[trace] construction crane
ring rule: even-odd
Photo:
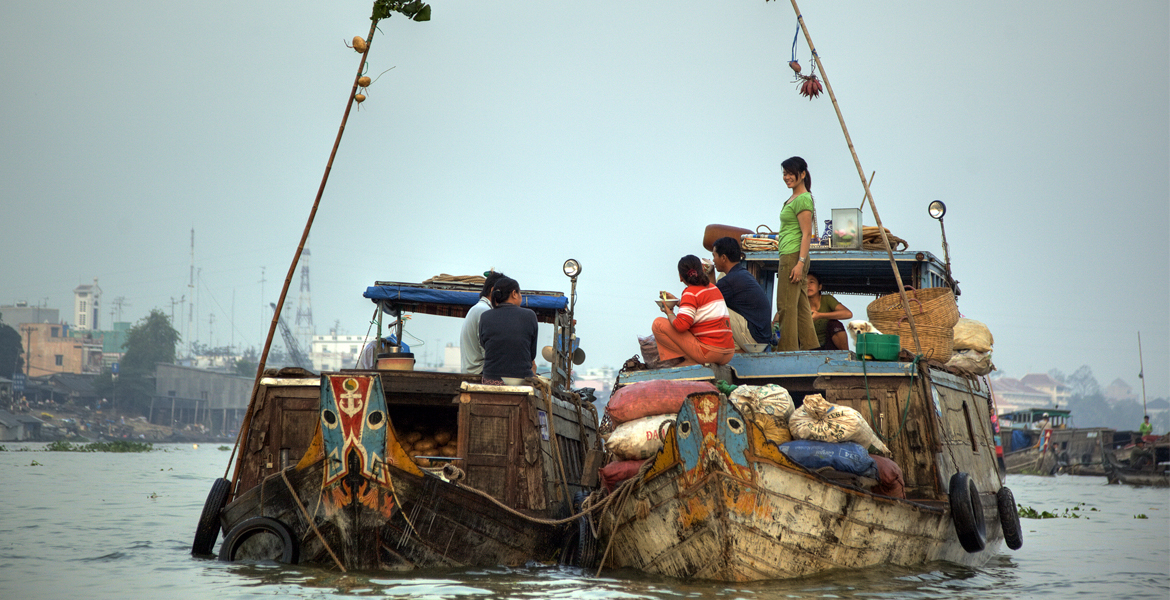
[[[289,327],[282,317],[278,315],[278,322],[287,352],[293,365],[307,370],[311,370],[311,363],[300,347]],[[275,312],[277,308],[275,303],[270,303],[271,307]]]

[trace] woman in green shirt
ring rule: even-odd
[[[780,327],[779,351],[813,350],[820,346],[813,325],[811,308],[808,301],[806,277],[809,267],[809,249],[815,206],[810,192],[811,180],[806,161],[799,157],[792,157],[782,162],[783,178],[787,187],[792,190],[792,195],[783,205],[780,215],[780,226],[778,238],[779,252],[779,267],[777,281],[777,313],[774,320]]]

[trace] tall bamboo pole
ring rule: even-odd
[[[260,358],[248,408],[228,462],[228,469],[230,469],[241,441],[247,433],[250,426],[258,391],[279,319],[285,300],[313,223],[331,171],[359,85],[358,80],[362,75],[375,31],[379,20],[372,19],[371,28],[366,38],[366,48],[361,57],[351,92],[347,100],[342,120],[314,201],[301,237],[288,271],[269,327],[265,345]],[[239,471],[244,453],[240,453],[235,462],[236,466],[230,491],[233,496],[240,475]]]
[[[816,51],[810,34],[795,0],[791,0],[799,24],[803,32],[817,66],[820,70],[825,86],[834,108],[856,167],[880,233],[882,241],[892,266],[900,297],[907,316],[915,346],[916,353],[921,353],[921,348],[914,318],[910,310],[903,283],[895,261],[889,241],[875,204],[861,164],[849,134],[838,103],[820,58]]]
[[[1144,363],[1142,357],[1141,341],[1140,336],[1140,331],[1138,331],[1139,359],[1139,379],[1141,380],[1142,386],[1143,415],[1148,415],[1146,404],[1146,394],[1144,376]]]

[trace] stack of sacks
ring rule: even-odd
[[[819,394],[805,396],[802,407],[795,410],[789,420],[789,428],[794,440],[810,440],[826,442],[856,442],[874,454],[889,455],[890,451],[876,435],[861,415],[852,408],[829,403]]]
[[[729,401],[749,420],[755,423],[763,432],[766,439],[777,444],[782,444],[793,440],[789,428],[789,419],[795,409],[794,402],[785,388],[774,384],[768,384],[761,386],[739,385],[729,396]]]
[[[954,352],[946,365],[975,373],[977,375],[986,375],[995,369],[991,359],[993,343],[993,337],[986,325],[974,319],[960,318],[954,327]]]
[[[606,449],[619,460],[601,468],[600,473],[602,480],[608,489],[636,474],[644,461],[654,455],[662,446],[659,434],[664,422],[675,419],[688,394],[699,392],[712,392],[717,391],[713,385],[705,382],[655,380],[631,384],[623,387],[613,394],[605,411],[615,428],[606,440]]]

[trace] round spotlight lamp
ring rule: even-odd
[[[945,215],[946,209],[945,204],[939,200],[934,200],[928,206],[928,211],[931,217],[937,219],[941,219]]]
[[[576,259],[569,259],[564,262],[563,269],[565,275],[571,278],[575,278],[581,273],[581,265]]]

